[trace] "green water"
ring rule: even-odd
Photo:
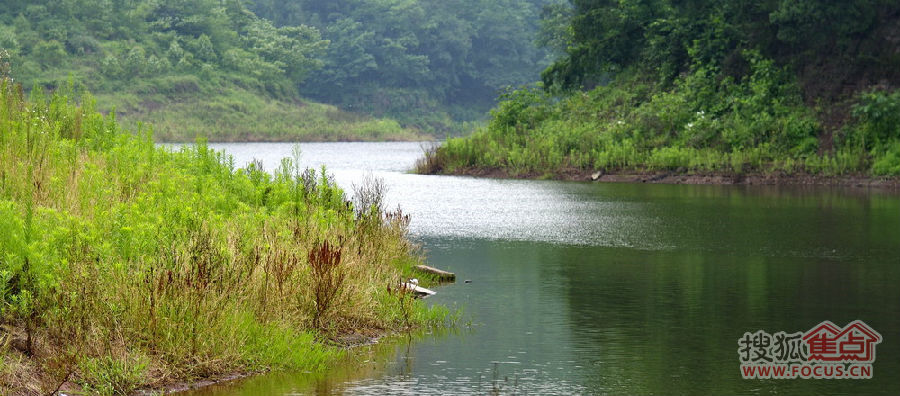
[[[358,350],[340,367],[325,373],[285,373],[262,376],[197,392],[206,395],[564,394],[645,394],[668,395],[747,394],[900,394],[900,222],[900,197],[894,193],[858,189],[604,184],[539,181],[507,181],[405,174],[420,151],[415,143],[341,144],[302,145],[308,165],[328,164],[339,182],[348,187],[369,171],[385,179],[389,189],[388,201],[412,215],[411,236],[423,245],[431,265],[456,272],[463,282],[438,288],[430,303],[463,307],[465,315],[458,329],[385,340],[375,347]],[[806,331],[826,319],[841,326],[860,318],[883,335],[871,380],[743,380],[739,371],[738,340],[746,331]],[[271,165],[291,151],[291,145],[220,145],[242,163],[256,157]]]

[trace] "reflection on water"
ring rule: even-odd
[[[440,288],[431,302],[464,307],[467,323],[451,334],[395,339],[361,353],[353,362],[321,375],[291,373],[265,376],[210,390],[202,394],[360,394],[900,394],[900,327],[900,197],[878,191],[744,186],[683,186],[571,183],[547,181],[510,181],[407,174],[422,149],[415,143],[332,143],[302,145],[304,163],[314,166],[325,164],[347,190],[368,171],[386,180],[390,201],[412,215],[411,233],[426,249],[430,264],[456,272],[460,278],[473,281]],[[882,333],[873,380],[806,380],[776,381],[742,380],[738,370],[737,339],[746,331],[804,331],[826,319],[842,325],[858,318]],[[234,155],[239,165],[259,157],[270,171],[292,150],[288,144],[214,144]]]

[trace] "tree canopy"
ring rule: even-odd
[[[604,77],[637,65],[645,69],[658,71],[660,78],[668,82],[693,68],[707,67],[736,78],[744,77],[750,72],[748,50],[790,67],[799,77],[809,97],[829,97],[843,93],[840,89],[841,84],[870,85],[885,79],[896,81],[900,75],[900,60],[890,55],[897,47],[896,23],[900,17],[900,4],[889,0],[866,0],[839,2],[824,0],[772,0],[762,1],[740,0],[631,0],[621,1],[571,0],[575,15],[571,18],[572,40],[564,55],[543,73],[545,85],[567,88],[594,85]]]
[[[548,51],[535,45],[544,6],[559,6],[561,0],[197,0],[34,0],[9,0],[0,7],[0,47],[9,50],[14,77],[30,86],[33,81],[52,88],[72,73],[97,93],[129,91],[136,81],[150,81],[146,90],[161,92],[184,84],[158,80],[163,76],[194,76],[209,88],[223,90],[232,85],[259,92],[268,97],[297,100],[302,96],[334,104],[348,110],[395,117],[407,124],[433,132],[444,130],[456,121],[480,119],[494,103],[499,91],[533,81],[550,62]]]
[[[310,73],[325,65],[321,59],[328,45],[317,30],[306,26],[276,27],[267,20],[257,17],[246,9],[239,0],[177,0],[155,1],[107,0],[9,1],[0,15],[0,46],[10,51],[15,63],[15,75],[21,80],[41,79],[50,71],[85,68],[99,71],[95,77],[112,87],[123,84],[136,77],[172,74],[210,74],[216,71],[235,74],[235,78],[281,93],[289,92],[294,84],[302,82]]]
[[[512,1],[508,0],[253,0],[250,7],[260,16],[270,19],[278,26],[310,25],[320,29],[323,38],[331,43],[323,60],[325,66],[313,72],[312,77],[300,86],[302,92],[315,98],[370,112],[398,115],[427,115],[429,111],[451,108],[459,118],[475,118],[489,108],[502,88],[530,83],[548,63],[545,50],[534,45],[543,7],[555,3],[551,0]]]

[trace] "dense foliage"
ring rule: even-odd
[[[108,88],[121,88],[130,84],[133,78],[197,72],[212,76],[222,76],[217,71],[231,72],[227,77],[248,86],[258,86],[278,95],[290,92],[292,83],[302,81],[311,71],[323,67],[320,57],[328,44],[321,39],[317,30],[304,26],[279,28],[247,11],[238,0],[194,0],[147,2],[122,0],[112,1],[78,0],[56,1],[14,1],[5,2],[5,9],[2,14],[4,25],[0,31],[0,44],[21,60],[16,62],[16,73],[27,82],[48,70],[67,70],[59,66],[69,63],[98,68]]]
[[[344,0],[332,1],[310,0],[253,0],[251,8],[261,16],[270,19],[280,26],[308,25],[317,27],[331,44],[324,58],[325,67],[315,71],[301,89],[312,97],[349,108],[377,114],[388,114],[416,124],[438,126],[449,121],[435,114],[450,112],[457,119],[478,119],[492,104],[502,88],[529,82],[547,64],[545,52],[534,45],[540,13],[544,5],[551,4],[553,0]]]
[[[660,0],[600,1],[573,0],[569,28],[555,35],[567,44],[563,55],[543,73],[543,89],[525,89],[505,95],[488,126],[467,140],[452,140],[431,156],[426,171],[456,171],[469,168],[500,169],[513,174],[558,174],[566,170],[650,171],[669,170],[697,173],[728,173],[761,172],[831,174],[861,173],[900,174],[900,125],[895,118],[900,96],[895,90],[900,84],[900,7],[896,2],[877,0],[838,2],[819,0],[789,1],[682,1]]]
[[[604,76],[639,65],[646,70],[656,71],[660,80],[670,83],[682,73],[706,67],[719,75],[740,79],[750,74],[752,58],[760,56],[773,60],[780,66],[790,66],[791,73],[798,76],[809,94],[824,96],[812,86],[855,84],[871,85],[885,78],[896,81],[900,74],[896,52],[898,37],[897,22],[900,6],[889,0],[864,0],[837,2],[823,0],[781,1],[747,1],[705,0],[683,1],[657,0],[599,1],[573,0],[574,14],[571,20],[572,40],[563,57],[544,73],[545,84],[572,88],[582,84],[590,86]],[[814,81],[820,78],[836,78],[841,81]]]
[[[408,218],[399,213],[385,214],[370,193],[355,208],[326,172],[299,168],[298,152],[270,174],[257,165],[236,169],[232,159],[201,144],[174,151],[154,145],[149,131],[128,132],[120,129],[113,116],[102,116],[89,96],[77,103],[67,86],[48,98],[37,88],[28,101],[21,87],[0,79],[0,346],[0,394],[50,394],[61,382],[73,382],[89,393],[129,394],[137,387],[240,371],[274,369],[317,370],[340,352],[325,342],[330,336],[347,332],[405,328],[444,318],[439,309],[427,310],[389,287],[421,259],[406,237]],[[328,289],[328,301],[318,298],[322,289]]]
[[[115,106],[124,120],[171,121],[161,127],[164,138],[189,138],[194,127],[217,140],[353,139],[414,138],[414,132],[367,117],[350,127],[322,114],[341,111],[305,101],[300,97],[312,97],[355,113],[394,117],[402,123],[430,133],[447,131],[456,121],[481,119],[502,87],[529,82],[550,61],[534,44],[541,7],[552,0],[509,1],[359,0],[332,1],[238,0],[170,0],[150,1],[118,0],[11,0],[0,5],[0,47],[10,53],[15,78],[29,87],[34,83],[51,89],[64,84],[70,74],[98,96],[100,107],[106,111]],[[353,134],[358,129],[378,132]],[[338,121],[354,117],[338,115]],[[316,127],[329,130],[317,134]]]

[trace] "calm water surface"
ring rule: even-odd
[[[615,394],[677,395],[682,394],[900,394],[900,196],[870,190],[789,187],[598,184],[549,181],[488,180],[460,177],[414,175],[407,173],[422,152],[422,143],[310,143],[301,145],[305,166],[325,166],[348,192],[369,172],[386,180],[389,203],[412,215],[411,236],[424,246],[430,265],[456,272],[459,278],[473,281],[438,288],[430,303],[464,308],[462,325],[442,333],[392,339],[358,352],[342,367],[323,374],[288,373],[264,376],[199,391],[195,395],[337,395],[506,394],[528,395]],[[872,380],[742,380],[736,342],[745,331],[805,331],[826,319],[843,326],[858,318],[882,333]],[[271,171],[292,152],[293,144],[213,144],[233,156],[240,167],[257,158]]]

